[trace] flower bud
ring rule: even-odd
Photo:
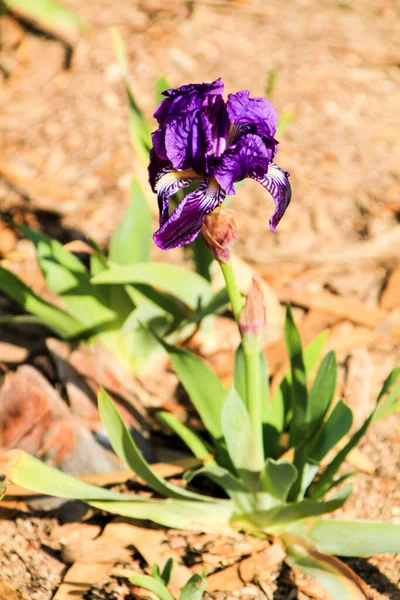
[[[257,277],[253,276],[251,286],[244,306],[240,315],[239,326],[244,344],[254,344],[259,348],[261,348],[263,340],[266,323],[266,310],[264,300],[264,295],[260,279]]]
[[[205,243],[216,260],[221,263],[226,263],[230,261],[230,252],[234,245],[236,239],[237,231],[233,213],[227,210],[217,208],[213,212],[206,216],[201,230]]]

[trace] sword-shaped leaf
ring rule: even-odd
[[[111,262],[121,265],[149,262],[150,257],[151,235],[151,213],[148,203],[136,178],[133,178],[131,182],[131,201],[128,208],[113,234],[110,241],[110,247],[109,258]]]
[[[145,284],[153,286],[179,298],[183,302],[193,309],[197,309],[200,303],[205,303],[209,301],[212,295],[210,284],[202,277],[193,272],[181,268],[170,264],[153,262],[151,263],[139,263],[131,265],[113,266],[110,269],[99,274],[92,279],[93,284],[110,284],[114,283],[125,284]]]
[[[202,530],[215,528],[228,523],[233,513],[233,504],[229,501],[200,502],[189,500],[161,499],[145,499],[129,494],[122,494],[81,481],[47,465],[22,451],[12,450],[0,456],[0,472],[4,474],[15,484],[39,493],[64,498],[80,500],[98,509],[130,518],[149,520],[164,526],[180,529]]]
[[[400,552],[400,524],[378,522],[363,520],[351,520],[311,518],[291,524],[287,529],[288,532],[293,533],[306,539],[317,546],[323,552],[348,557],[371,556],[378,554],[393,552]]]
[[[371,596],[368,591],[367,587],[361,579],[345,564],[335,557],[326,555],[316,550],[302,546],[301,541],[287,546],[288,554],[286,560],[290,565],[296,567],[303,573],[311,577],[321,584],[329,594],[333,600],[371,600]]]
[[[162,478],[155,473],[139,451],[113,402],[104,389],[101,389],[98,396],[98,403],[100,415],[104,426],[106,430],[112,446],[117,455],[140,477],[156,492],[167,498],[182,499],[187,499],[200,501],[211,501],[212,499],[179,487],[172,484]]]
[[[0,266],[0,290],[17,302],[20,306],[40,319],[42,323],[64,338],[76,335],[83,330],[81,322],[63,310],[37,296],[29,287],[12,272]]]

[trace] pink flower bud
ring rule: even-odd
[[[218,262],[226,263],[230,261],[230,252],[234,245],[237,233],[233,212],[226,210],[217,208],[205,218],[201,231],[205,242],[211,253]]]
[[[251,286],[244,306],[240,316],[239,327],[243,338],[257,340],[261,345],[266,325],[266,310],[264,300],[264,295],[260,279],[253,275]]]

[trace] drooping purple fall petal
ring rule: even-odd
[[[189,243],[195,239],[200,232],[205,216],[211,212],[223,202],[225,194],[218,185],[215,179],[206,180],[194,191],[186,195],[169,217],[165,212],[162,212],[160,218],[160,228],[153,236],[155,243],[162,249],[166,250],[182,246]]]
[[[289,173],[272,162],[269,166],[267,174],[261,177],[252,177],[256,180],[272,195],[275,203],[275,211],[269,221],[270,227],[274,233],[278,224],[285,212],[291,200],[291,187],[289,181]]]
[[[164,223],[168,220],[169,212],[169,198],[195,181],[200,181],[204,178],[200,176],[192,169],[177,171],[169,169],[163,169],[159,174],[154,186],[154,190],[157,194],[157,197],[160,214],[160,224]]]

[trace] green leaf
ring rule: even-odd
[[[303,353],[304,365],[307,377],[307,381],[309,379],[316,367],[321,357],[323,349],[327,339],[329,332],[328,330],[322,330],[319,334],[315,336],[309,344],[304,348]]]
[[[377,400],[377,406],[368,418],[353,435],[344,447],[336,456],[327,467],[312,490],[312,498],[321,498],[330,489],[334,477],[343,462],[351,451],[359,442],[366,433],[370,425],[377,420],[400,409],[400,403],[398,399],[400,395],[400,385],[398,385],[388,393],[390,389],[398,379],[400,375],[400,367],[396,367],[389,375],[384,383]]]
[[[347,434],[351,427],[353,419],[352,411],[341,399],[333,409],[325,423],[321,425],[315,436],[296,449],[294,460],[294,464],[299,472],[299,476],[290,493],[290,498],[292,501],[301,499],[304,495],[318,470],[318,466],[321,461],[332,448]],[[318,498],[323,497],[318,494]]]
[[[9,9],[16,12],[23,17],[36,22],[41,27],[52,30],[51,32],[62,37],[67,36],[67,39],[78,30],[82,30],[88,28],[78,15],[56,0],[4,0],[4,2]]]
[[[229,302],[229,299],[226,288],[222,288],[212,296],[208,302],[202,307],[194,313],[190,320],[192,322],[197,323],[206,317],[210,315],[215,314],[220,312],[226,308]]]
[[[84,501],[96,508],[125,517],[135,519],[148,520],[168,528],[201,531],[219,531],[222,526],[226,526],[232,518],[234,506],[232,502],[227,500],[212,502],[199,502],[188,500],[178,500],[170,499],[152,500],[138,502],[102,501]]]
[[[51,239],[39,232],[32,230],[24,226],[19,227],[28,239],[32,241],[36,248],[39,265],[50,289],[62,297],[68,312],[83,325],[90,328],[110,322],[117,318],[117,314],[107,306],[107,297],[101,288],[97,288],[91,283],[89,274],[83,264],[78,258],[68,251],[56,240]]]
[[[150,520],[163,526],[181,529],[200,529],[217,527],[230,521],[233,511],[233,505],[230,501],[200,502],[185,500],[161,499],[163,500],[146,499],[129,494],[121,494],[83,482],[51,467],[29,455],[19,450],[12,450],[0,456],[0,472],[4,474],[15,484],[40,493],[58,497],[81,500],[95,508],[126,517],[136,519]]]
[[[173,565],[173,559],[169,558],[165,564],[165,565],[161,574],[161,578],[164,583],[167,586],[169,584],[171,576]]]
[[[282,433],[288,411],[291,407],[291,390],[292,384],[291,369],[289,368],[274,396],[272,402],[272,412],[270,415],[271,422]],[[319,360],[328,335],[328,330],[324,330],[317,335],[304,349],[303,354],[304,366],[306,373],[307,382],[316,367]]]
[[[132,265],[114,266],[109,270],[101,273],[92,279],[93,283],[98,284],[108,284],[112,283],[129,284],[147,284],[161,289],[178,298],[193,309],[198,308],[199,302],[207,303],[211,297],[211,289],[210,285],[206,280],[195,273],[166,263],[161,263],[153,262],[151,263],[143,263]]]
[[[251,427],[249,415],[244,405],[235,388],[231,388],[227,395],[221,414],[221,424],[223,433],[231,460],[238,472],[240,477],[250,489],[257,490],[261,473],[263,466],[259,459],[259,455],[254,445],[253,433]]]
[[[135,585],[151,592],[157,596],[161,600],[174,600],[173,596],[170,593],[164,584],[160,581],[154,577],[138,574],[130,578],[130,581]]]
[[[333,409],[328,418],[314,438],[310,443],[307,458],[312,461],[318,464],[327,454],[349,431],[352,425],[353,417],[351,409],[340,399]]]
[[[175,415],[165,411],[157,411],[156,416],[158,421],[168,427],[177,435],[178,435],[191,451],[197,459],[204,461],[205,464],[216,464],[211,454],[211,450],[206,444],[203,439],[192,431],[185,425],[179,421]]]
[[[211,253],[207,247],[202,236],[200,235],[191,243],[190,247],[192,251],[195,267],[196,272],[207,280],[211,282],[211,267],[213,263],[213,257]]]
[[[363,520],[344,520],[336,519],[332,520],[316,518],[311,518],[290,525],[287,530],[308,540],[314,544],[323,552],[335,555],[353,557],[370,556],[391,552],[395,553],[400,552],[400,524],[386,523]]]
[[[370,600],[370,596],[365,592],[366,586],[358,576],[346,565],[334,557],[325,555],[315,550],[303,549],[299,542],[297,544],[288,547],[288,555],[286,560],[290,566],[298,568],[302,573],[311,577],[321,584],[333,600]]]
[[[142,160],[147,165],[149,158],[149,153],[152,146],[151,139],[151,128],[137,102],[134,95],[124,43],[118,31],[113,28],[111,32],[115,51],[123,72],[125,85],[129,106],[129,127],[132,146],[134,150]]]
[[[47,302],[35,294],[26,284],[10,271],[0,265],[0,289],[8,296],[14,300],[27,311],[40,318],[43,323],[62,337],[66,338],[77,334],[82,330],[82,326],[80,322],[66,312]]]
[[[246,377],[246,368],[245,357],[242,343],[240,343],[237,349],[235,354],[234,371],[234,386],[239,396],[243,402],[246,407],[248,407],[248,399]]]
[[[160,75],[156,81],[155,86],[155,106],[158,107],[158,106],[163,99],[166,97],[162,95],[164,91],[168,90],[172,87],[164,75]]]
[[[307,423],[309,424],[307,435],[311,435],[317,429],[324,418],[330,406],[333,399],[336,387],[337,371],[337,365],[335,353],[331,350],[324,358],[318,371],[308,396],[308,408]]]
[[[20,450],[12,450],[0,456],[0,472],[6,474],[9,479],[14,483],[28,489],[52,496],[64,498],[68,498],[87,501],[93,500],[106,501],[116,500],[125,502],[132,501],[137,501],[135,497],[127,494],[125,495],[89,484],[51,467],[30,455]]]
[[[307,499],[300,501],[277,506],[269,510],[263,511],[257,511],[250,515],[245,515],[242,517],[255,525],[266,532],[279,534],[287,530],[288,525],[296,521],[316,516],[320,516],[334,511],[343,506],[352,493],[352,487],[349,483],[341,488],[326,501],[315,501]]]
[[[200,501],[209,501],[211,499],[179,487],[172,484],[160,477],[153,471],[136,446],[117,410],[113,402],[104,389],[101,389],[98,396],[98,403],[100,415],[112,446],[117,455],[140,477],[156,492],[165,497],[177,499],[188,499]]]
[[[219,440],[222,436],[221,419],[221,413],[226,397],[227,391],[222,385],[219,379],[200,359],[190,352],[173,346],[159,339],[160,344],[162,345],[168,354],[172,364],[180,381],[186,390],[207,430],[215,440]]]
[[[245,514],[253,511],[256,509],[255,496],[246,485],[226,469],[217,465],[209,465],[189,473],[185,476],[187,481],[191,481],[198,476],[205,476],[222,488],[225,492],[233,501],[236,509],[235,512],[238,514]]]
[[[377,407],[373,415],[372,421],[374,422],[383,418],[391,414],[400,410],[400,384],[395,386],[386,397],[380,396],[379,402]]]
[[[153,564],[151,568],[151,576],[156,579],[162,583],[164,583],[161,577],[161,575],[159,567],[157,564]]]
[[[396,382],[400,377],[400,366],[394,368],[386,379],[381,389],[377,399],[377,403],[381,400],[383,396],[387,394],[390,389]]]
[[[245,356],[242,343],[240,343],[235,354],[234,377],[234,386],[239,396],[243,401],[246,407],[248,408],[248,401],[246,377],[246,367]],[[270,408],[269,392],[268,369],[264,352],[259,352],[261,396],[263,399],[263,422],[268,423],[268,416]]]
[[[263,437],[264,443],[264,451],[265,455],[274,457],[278,454],[279,436],[277,429],[275,427],[275,421],[278,417],[276,411],[279,405],[273,405],[270,399],[268,366],[264,352],[260,350],[259,357],[260,380],[262,404]],[[234,375],[234,386],[240,397],[248,410],[247,376],[245,356],[242,343],[238,347],[235,354]]]
[[[272,459],[267,459],[262,475],[260,490],[263,494],[262,505],[258,504],[258,507],[262,510],[268,510],[286,501],[290,490],[297,477],[297,469],[293,464],[286,460],[276,461]]]
[[[127,265],[137,263],[144,263],[148,262],[150,258],[151,236],[151,213],[148,203],[136,178],[133,178],[131,182],[131,200],[130,205],[116,229],[110,241],[110,248],[109,259],[114,263],[121,265]]]
[[[189,318],[193,315],[193,311],[178,298],[168,293],[163,292],[154,288],[149,285],[144,285],[138,284],[134,286],[127,286],[127,290],[130,297],[137,307],[143,310],[147,310],[156,314],[167,313],[173,317],[176,322],[180,322]],[[156,307],[157,311],[154,310]]]
[[[4,315],[0,317],[0,325],[9,325],[13,326],[14,325],[17,327],[24,324],[29,325],[31,324],[46,327],[46,325],[43,320],[36,316],[32,315],[27,315],[21,314],[23,315]]]
[[[304,436],[304,432],[307,428],[306,424],[308,409],[308,402],[307,379],[304,363],[302,347],[300,336],[294,321],[290,306],[288,304],[287,308],[285,326],[285,341],[290,359],[291,369],[291,389],[292,419],[290,424],[289,441],[289,445],[293,446],[300,442]]]
[[[198,574],[194,574],[185,585],[182,590],[180,596],[179,600],[201,600],[203,596],[205,590],[206,584],[206,580],[202,576]]]

